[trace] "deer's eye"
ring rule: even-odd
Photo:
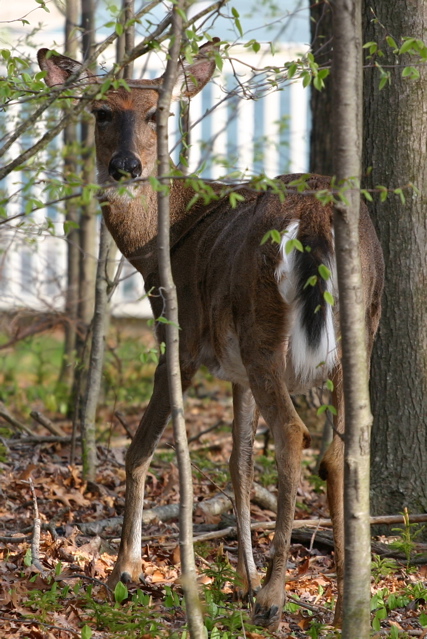
[[[94,114],[96,119],[97,123],[101,125],[110,122],[112,118],[112,113],[110,110],[103,108],[105,109],[98,109],[93,111]]]
[[[149,110],[146,115],[146,119],[147,123],[148,123],[155,126],[157,121],[157,109],[155,108]]]

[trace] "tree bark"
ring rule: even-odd
[[[95,310],[92,322],[92,337],[85,396],[82,408],[81,430],[82,440],[82,455],[83,475],[86,480],[95,481],[97,464],[96,445],[96,414],[101,386],[104,357],[107,320],[108,294],[108,284],[106,280],[106,275],[109,249],[113,240],[102,218],[101,222],[98,260],[96,278],[95,303]]]
[[[193,507],[193,490],[191,466],[185,425],[179,353],[179,339],[178,310],[176,289],[173,279],[170,258],[170,222],[169,193],[158,191],[158,225],[159,229],[157,242],[160,279],[166,302],[166,353],[168,372],[168,379],[172,418],[179,471],[180,503],[180,548],[182,572],[182,583],[186,605],[186,611],[190,637],[194,639],[201,639],[205,637],[202,611],[198,595],[193,544],[192,517]],[[183,25],[182,12],[186,6],[185,0],[178,0],[173,9],[171,42],[168,61],[163,84],[159,94],[157,127],[159,178],[161,183],[170,187],[170,179],[166,177],[170,171],[170,163],[168,143],[168,123],[172,93],[178,71],[178,63]]]
[[[310,172],[326,175],[333,175],[333,156],[332,145],[334,128],[332,82],[330,76],[325,79],[325,87],[321,92],[311,86],[310,104],[312,119],[310,138],[310,155],[309,168]],[[329,67],[332,59],[332,7],[329,1],[324,0],[310,6],[311,48],[316,62],[321,66]]]
[[[79,298],[79,316],[84,327],[87,330],[93,315],[94,307],[94,298],[93,293],[95,285],[96,255],[97,218],[96,214],[97,203],[94,197],[90,202],[82,206],[80,225],[80,254],[81,258],[80,267]],[[81,133],[82,163],[83,169],[82,173],[83,185],[95,183],[94,136],[92,117],[88,114],[83,114]],[[95,42],[94,0],[82,0],[81,9],[82,13],[81,17],[83,61],[89,59]]]
[[[378,42],[386,55],[377,61],[391,72],[391,83],[379,90],[379,74],[372,64],[365,70],[365,134],[364,171],[372,166],[372,172],[365,177],[368,188],[378,185],[394,188],[414,183],[420,191],[418,196],[410,190],[405,191],[405,202],[392,193],[384,203],[376,197],[372,207],[373,219],[384,250],[385,268],[385,286],[381,324],[374,348],[371,381],[372,406],[375,419],[372,442],[371,492],[373,512],[378,515],[399,512],[406,506],[410,513],[427,512],[427,338],[426,305],[427,275],[427,224],[426,211],[427,175],[427,120],[424,106],[427,102],[427,76],[425,64],[418,65],[419,80],[402,79],[402,63],[409,63],[409,55],[400,56],[396,67],[396,57],[384,42],[384,35],[391,34],[400,47],[403,35],[424,39],[427,22],[427,4],[421,0],[389,2],[385,0],[370,0],[364,12],[366,16],[364,40]]]
[[[73,223],[67,234],[67,287],[65,295],[65,313],[66,321],[64,329],[64,349],[62,363],[57,385],[69,389],[73,381],[78,313],[79,263],[80,258],[79,245],[79,235],[78,226],[79,214],[77,203],[73,200],[67,200],[65,207],[65,221]],[[65,42],[64,47],[64,54],[74,59],[77,57],[77,42],[75,30],[78,24],[79,9],[77,0],[66,0]],[[64,129],[64,145],[65,149],[64,164],[64,176],[66,180],[68,175],[77,173],[77,125],[75,121],[70,121]]]
[[[334,172],[339,183],[343,183],[348,204],[340,203],[336,205],[334,219],[342,343],[342,359],[345,414],[344,489],[344,516],[345,550],[343,622],[342,637],[346,639],[367,639],[370,635],[370,538],[369,515],[369,446],[372,417],[370,411],[367,356],[366,350],[364,302],[359,251],[359,221],[360,195],[357,187],[360,181],[362,114],[362,55],[361,0],[337,0],[334,5],[333,35],[334,39],[333,62],[334,104],[335,123],[334,132]]]

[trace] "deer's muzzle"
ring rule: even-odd
[[[121,154],[119,153],[112,158],[109,164],[108,170],[111,177],[117,181],[126,176],[130,176],[132,178],[138,178],[142,172],[142,166],[138,157],[132,154]]]

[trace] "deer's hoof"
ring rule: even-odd
[[[273,605],[269,607],[256,603],[254,608],[253,617],[253,623],[256,625],[267,628],[271,631],[273,631],[277,629],[279,625],[281,617],[281,611],[277,605]]]
[[[136,562],[133,564],[127,561],[127,566],[124,561],[121,565],[117,562],[114,568],[108,579],[108,585],[113,591],[118,582],[126,584],[142,582],[144,581],[144,576],[141,572],[142,567],[140,562]]]

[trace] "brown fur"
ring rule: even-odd
[[[232,210],[226,197],[204,206],[200,201],[188,211],[187,205],[195,192],[179,180],[173,182],[170,196],[172,269],[179,299],[180,356],[183,390],[187,389],[196,370],[202,364],[233,382],[234,417],[231,468],[239,527],[238,595],[243,598],[257,591],[253,621],[274,630],[279,625],[285,595],[284,584],[302,450],[310,440],[309,432],[295,411],[290,395],[298,383],[292,375],[288,349],[291,326],[291,309],[279,292],[275,271],[281,258],[277,246],[270,242],[260,245],[264,234],[273,228],[283,232],[293,220],[299,220],[299,237],[306,246],[319,240],[332,252],[333,207],[322,205],[311,192],[330,188],[330,178],[314,175],[307,180],[307,194],[290,187],[284,202],[271,192],[258,193],[243,186],[239,191],[246,199]],[[126,504],[121,545],[117,562],[109,581],[112,587],[119,580],[138,580],[141,570],[141,523],[145,477],[151,458],[170,413],[165,358],[161,357],[155,376],[153,395],[128,452],[126,463],[127,475]],[[96,140],[98,170],[102,181],[114,182],[107,169],[116,152],[128,153],[140,159],[144,177],[156,174],[156,128],[147,119],[159,97],[153,88],[162,82],[158,81],[133,81],[130,94],[122,89],[108,93],[106,101],[93,102],[94,115],[107,104],[111,112],[111,122],[97,125]],[[114,188],[104,190],[103,213],[107,224],[120,250],[143,275],[155,317],[161,316],[163,310],[156,256],[157,214],[156,195],[145,181],[133,187],[133,197],[119,196]],[[269,568],[262,589],[252,556],[249,497],[253,475],[252,448],[259,410],[274,435],[278,473],[278,515]],[[367,343],[370,354],[380,315],[383,269],[381,250],[366,208],[362,204],[360,220],[360,248],[365,296]],[[339,593],[336,619],[339,623],[342,600],[343,568],[343,521],[342,498],[343,475],[342,442],[336,435],[322,465],[322,472],[327,477],[329,502],[334,525]],[[209,56],[215,44],[201,49],[201,54],[187,70],[190,80],[181,91],[191,98],[209,79],[215,67]],[[336,425],[339,432],[344,430],[341,368],[338,362],[333,373],[335,385]],[[56,79],[78,63],[65,58],[45,63],[46,53],[40,52],[39,62]],[[134,113],[134,132],[125,149],[120,127],[120,114],[125,109]],[[285,186],[300,176],[280,177]],[[158,324],[158,339],[165,340],[163,325]],[[336,309],[335,324],[338,328],[338,313]],[[218,193],[222,185],[214,185]]]

